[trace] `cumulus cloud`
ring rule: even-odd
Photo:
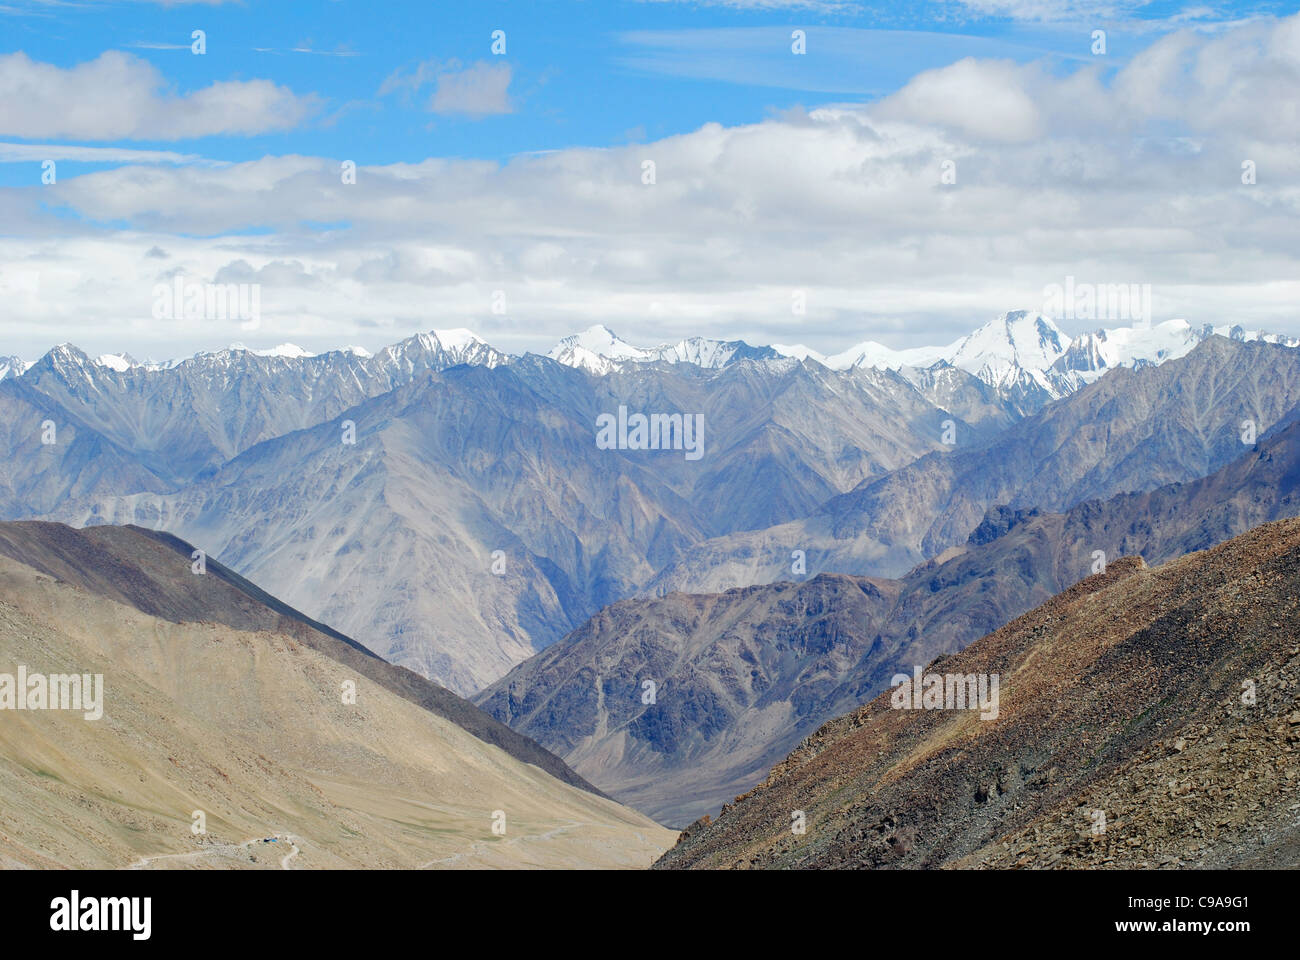
[[[297,128],[317,107],[314,96],[300,96],[267,80],[218,82],[185,95],[169,92],[164,76],[149,62],[119,51],[108,51],[94,60],[68,68],[32,60],[22,52],[0,56],[0,134],[28,138],[64,138],[90,140],[148,139],[169,141],[214,135],[249,135]]]
[[[1294,129],[1300,117],[1300,16],[1274,23],[1249,25],[1207,37],[1186,29],[1160,38],[1108,78],[1101,63],[1062,76],[1046,72],[1040,65],[969,59],[918,75],[908,85],[879,104],[875,115],[942,127],[984,140],[1026,140],[1037,137],[1088,139],[1140,136],[1230,136],[1239,140],[1282,141],[1281,129]]]
[[[875,112],[877,116],[939,125],[984,140],[1024,141],[1040,134],[1039,107],[1024,86],[1025,69],[1010,61],[978,61],[972,58],[966,58],[950,66],[922,73],[900,91],[884,101]]]

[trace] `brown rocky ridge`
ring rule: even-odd
[[[961,709],[894,709],[889,690],[860,708],[825,724],[775,767],[763,783],[727,806],[711,823],[693,825],[656,865],[663,868],[1295,867],[1300,854],[1300,519],[1264,524],[1224,544],[1150,569],[1138,557],[1119,560],[963,650],[929,665],[935,673],[1000,676],[999,708],[995,720]],[[791,824],[800,810],[807,829],[798,835]]]

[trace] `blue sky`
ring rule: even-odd
[[[32,59],[69,68],[114,48],[155,64],[173,91],[184,95],[217,81],[264,78],[321,101],[309,121],[289,131],[251,136],[95,141],[140,149],[177,150],[229,161],[293,152],[353,159],[360,163],[416,162],[431,155],[504,159],[512,154],[576,146],[608,146],[686,132],[707,123],[746,124],[791,106],[878,98],[899,88],[916,73],[966,56],[1071,61],[1090,58],[1090,30],[1106,27],[1111,61],[1117,64],[1191,10],[1193,21],[1208,24],[1285,9],[1279,2],[1217,5],[1154,3],[1133,8],[1130,15],[1069,16],[1070,5],[1061,5],[1061,22],[989,15],[958,3],[744,4],[547,0],[481,0],[361,3],[348,0],[248,0],[244,2],[159,4],[137,0],[54,3],[13,0],[0,4],[4,52],[23,51]],[[510,65],[509,114],[481,116],[429,113],[427,87],[417,95],[378,94],[394,72],[413,73],[421,63],[466,67],[479,62]],[[807,31],[812,54],[797,60],[789,54],[793,29]],[[196,28],[206,31],[207,55],[193,55],[190,36]],[[0,167],[6,183],[21,184],[33,171]],[[506,31],[506,56],[493,57],[491,34]]]
[[[555,153],[586,169],[581,148],[683,150],[683,161],[711,164],[683,142],[711,124],[728,131],[771,130],[815,108],[837,105],[906,123],[898,104],[920,104],[917,115],[944,111],[917,88],[918,78],[972,59],[982,83],[1000,84],[1000,64],[1018,65],[1005,100],[993,87],[995,106],[1017,119],[1016,97],[1034,99],[1036,130],[1056,80],[1094,73],[1103,88],[1170,36],[1194,35],[1198,44],[1282,22],[1296,3],[1131,3],[1120,0],[972,0],[962,3],[860,3],[844,0],[696,2],[571,2],[567,0],[361,3],[344,0],[197,2],[0,0],[0,87],[9,75],[9,103],[0,105],[0,206],[9,239],[79,235],[89,243],[165,247],[164,238],[223,240],[264,237],[264,263],[298,263],[347,237],[370,251],[384,246],[388,220],[367,224],[364,208],[322,201],[296,219],[274,201],[291,196],[281,175],[243,219],[180,201],[158,208],[115,200],[124,184],[255,163],[261,177],[273,158],[312,157],[323,167],[347,159],[403,184],[411,164],[434,197],[452,174],[475,176],[473,190],[498,190],[467,161],[489,161],[505,174],[538,169],[515,161]],[[665,338],[707,317],[713,331],[830,343],[858,301],[841,296],[822,327],[784,332],[773,319],[755,316],[737,279],[701,298],[709,307],[682,307],[685,281],[622,319],[634,325],[666,308]],[[590,268],[592,255],[551,249],[598,230],[597,222],[556,226],[521,217],[512,253],[520,262],[462,278],[481,287],[511,283],[540,298],[550,274],[519,266],[549,252]],[[1143,130],[1128,121],[1112,150],[1148,152],[1153,136],[1180,143],[1196,123],[1141,106]],[[971,140],[944,148],[993,164],[999,130],[968,130],[961,119],[936,115],[921,119]],[[912,329],[895,290],[889,307],[861,325],[868,333],[897,342]],[[930,301],[922,312],[937,339],[969,323],[970,298],[945,313]],[[563,330],[561,312],[574,297],[556,294],[532,318],[537,340]],[[451,216],[417,239],[404,223],[392,240],[452,244],[468,227]],[[491,325],[498,321],[465,308],[429,308],[429,326]],[[132,87],[120,115],[77,85],[104,86],[109,75]],[[50,332],[48,318],[39,329],[9,321],[8,338],[27,351]],[[684,276],[680,264],[655,279],[615,265],[626,291]],[[420,322],[413,308],[373,322],[395,332]],[[41,192],[41,157],[58,157],[58,185]],[[302,305],[286,332],[311,333],[313,309]],[[633,263],[646,235],[614,234]],[[60,91],[24,115],[28,89]],[[597,319],[620,322],[586,306],[569,328]],[[792,56],[791,31],[806,31],[807,54]],[[1089,50],[1094,29],[1106,30],[1105,58]],[[677,253],[686,261],[699,234],[677,238]],[[1041,135],[1065,146],[1071,133],[1045,125]],[[193,30],[205,31],[206,54],[191,53]],[[495,252],[479,247],[463,255],[493,265]],[[742,233],[715,238],[740,250],[750,241]],[[319,325],[321,339],[347,333],[332,321]],[[491,51],[495,30],[505,31],[506,55]],[[1212,128],[1192,130],[1200,143],[1223,138]],[[303,269],[317,281],[326,275],[320,261]],[[787,243],[800,227],[786,222],[778,230]],[[251,246],[237,258],[260,269]],[[465,162],[439,172],[429,161]],[[551,246],[524,251],[525,237]],[[625,311],[628,301],[610,297],[610,309]],[[165,337],[150,334],[151,348],[164,349]],[[529,338],[517,328],[502,333],[521,342]],[[472,224],[505,215],[484,210]],[[814,229],[807,242],[833,244]],[[1169,298],[1181,310],[1191,295]]]

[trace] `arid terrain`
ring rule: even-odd
[[[724,808],[717,820],[694,823],[656,866],[667,868],[1097,867],[1114,868],[1300,866],[1300,520],[1265,524],[1216,547],[1150,569],[1138,558],[1124,558],[958,653],[930,664],[935,673],[1000,676],[1000,706],[995,719],[967,710],[894,710],[890,692],[825,725],[774,768],[763,783]],[[806,831],[791,829],[800,812]]]
[[[560,779],[473,734],[459,724],[317,649],[326,639],[287,616],[291,629],[239,629],[212,619],[173,621],[62,581],[6,556],[0,556],[0,672],[103,674],[105,693],[102,719],[60,709],[0,712],[0,865],[7,867],[250,867],[298,869],[345,867],[644,867],[672,842],[672,833],[591,790]],[[116,546],[154,544],[200,592],[222,586],[215,574],[193,575],[188,558],[138,533],[118,531]],[[192,833],[195,812],[203,811],[206,833]],[[355,685],[355,703],[345,702],[344,683]],[[248,598],[242,616],[253,616],[258,606]],[[145,590],[150,582],[141,574],[134,587]],[[504,815],[504,835],[492,828]]]

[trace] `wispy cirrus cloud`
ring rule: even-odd
[[[1153,0],[957,0],[957,6],[971,17],[1008,20],[1023,24],[1066,24],[1122,26],[1132,29],[1170,29],[1183,25],[1197,24],[1209,27],[1250,21],[1274,15],[1286,5],[1265,0],[1255,3],[1208,4],[1187,3],[1180,6]]]
[[[724,7],[739,10],[757,11],[792,10],[820,11],[829,13],[863,8],[868,5],[862,0],[639,0],[646,3],[689,3],[700,6]]]
[[[247,0],[12,0],[5,6],[20,10],[39,10],[43,8],[87,7],[96,5],[103,6],[121,2],[143,5],[174,6],[218,6],[224,4],[241,4]]]
[[[196,154],[186,154],[169,151],[137,150],[114,147],[101,147],[60,144],[25,144],[0,142],[0,162],[37,162],[48,160],[111,164],[149,164],[160,163],[169,164],[216,163]]]
[[[958,0],[960,5],[975,14],[1018,20],[1040,22],[1111,20],[1131,17],[1150,5],[1150,0]]]
[[[1195,21],[1232,22],[1277,14],[1289,5],[1271,0],[1259,0],[1252,10],[1250,4],[1193,3],[1171,10],[1171,4],[1157,0],[952,0],[946,3],[935,3],[922,0],[747,0],[639,0],[644,3],[688,5],[729,9],[739,12],[800,12],[854,18],[879,24],[908,20],[912,26],[932,24],[961,24],[984,20],[1009,21],[1020,24],[1056,25],[1061,24],[1162,24],[1168,26]]]
[[[791,27],[765,27],[629,31],[617,35],[623,50],[615,59],[623,67],[640,72],[746,85],[869,96],[892,92],[921,70],[947,65],[965,56],[1024,61],[1049,56],[1065,61],[1092,62],[1084,43],[1076,41],[1073,49],[1034,44],[1033,38],[984,37],[951,32],[840,27],[814,27],[805,31],[805,56],[791,55]]]
[[[446,62],[430,61],[422,62],[409,71],[396,70],[386,78],[378,92],[379,97],[401,92],[412,97],[431,84],[434,89],[424,106],[431,112],[444,115],[461,115],[473,118],[511,113],[514,109],[508,94],[513,72],[509,63],[491,63],[481,60],[464,67],[457,59]]]
[[[348,58],[359,57],[361,53],[346,47],[339,47],[331,50],[317,49],[309,42],[303,42],[289,48],[283,49],[260,47],[253,48],[254,52],[280,54],[302,54],[320,56]]]
[[[303,54],[321,56],[350,58],[361,56],[359,52],[341,46],[331,50],[315,48],[310,41],[306,41],[289,48],[262,47],[252,47],[253,52],[275,54]],[[168,51],[188,51],[192,49],[191,44],[153,41],[137,41],[125,45],[133,49]]]

